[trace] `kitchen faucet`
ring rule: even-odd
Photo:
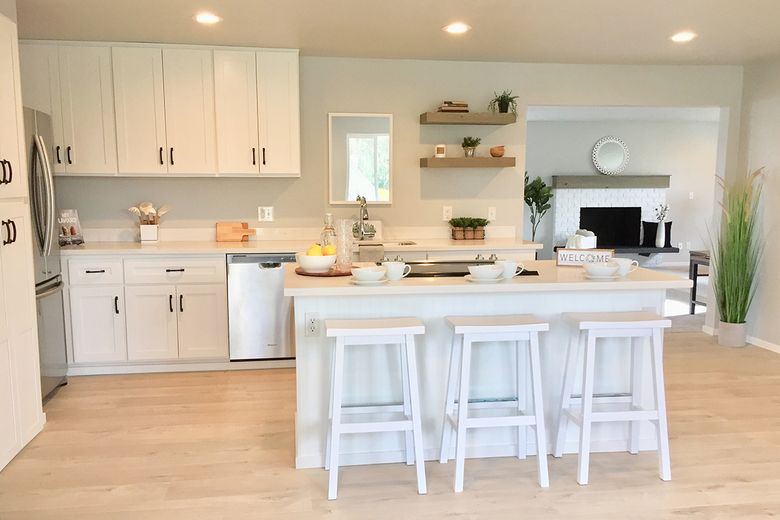
[[[360,206],[359,212],[358,227],[358,240],[364,240],[365,232],[365,223],[369,218],[367,206],[367,202],[364,196],[358,195],[356,199]]]

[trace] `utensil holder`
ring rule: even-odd
[[[158,225],[140,224],[140,239],[142,243],[156,243],[158,240]]]

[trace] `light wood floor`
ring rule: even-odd
[[[756,348],[723,349],[702,333],[668,334],[666,364],[674,481],[665,483],[657,479],[656,453],[592,455],[591,485],[580,488],[575,481],[576,455],[550,460],[551,487],[544,491],[537,486],[534,460],[488,459],[467,461],[465,492],[456,496],[452,491],[453,464],[427,463],[428,496],[417,496],[413,469],[400,464],[343,468],[338,501],[326,501],[327,475],[324,470],[294,470],[294,372],[288,369],[268,371],[88,377],[74,378],[47,407],[47,428],[0,475],[0,519],[206,519],[347,518],[351,519],[514,518],[655,519],[666,518],[727,519],[765,518],[780,515],[780,355]]]

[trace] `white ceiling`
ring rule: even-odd
[[[738,64],[780,54],[780,0],[17,0],[21,38],[181,43],[300,48],[305,55],[567,63],[703,63]],[[216,26],[202,26],[191,21],[194,12],[209,9],[225,19]],[[442,26],[458,19],[474,27],[467,35],[451,36],[439,30]],[[687,28],[700,34],[699,38],[684,46],[669,42],[669,35]]]
[[[557,121],[663,121],[706,122],[718,122],[720,118],[720,108],[716,107],[645,107],[633,106],[629,107],[611,106],[528,106],[526,117],[528,122]]]

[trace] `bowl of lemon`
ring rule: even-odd
[[[332,245],[321,246],[318,244],[314,244],[308,248],[306,252],[296,253],[296,259],[298,264],[302,270],[308,273],[327,273],[336,262],[336,248]]]

